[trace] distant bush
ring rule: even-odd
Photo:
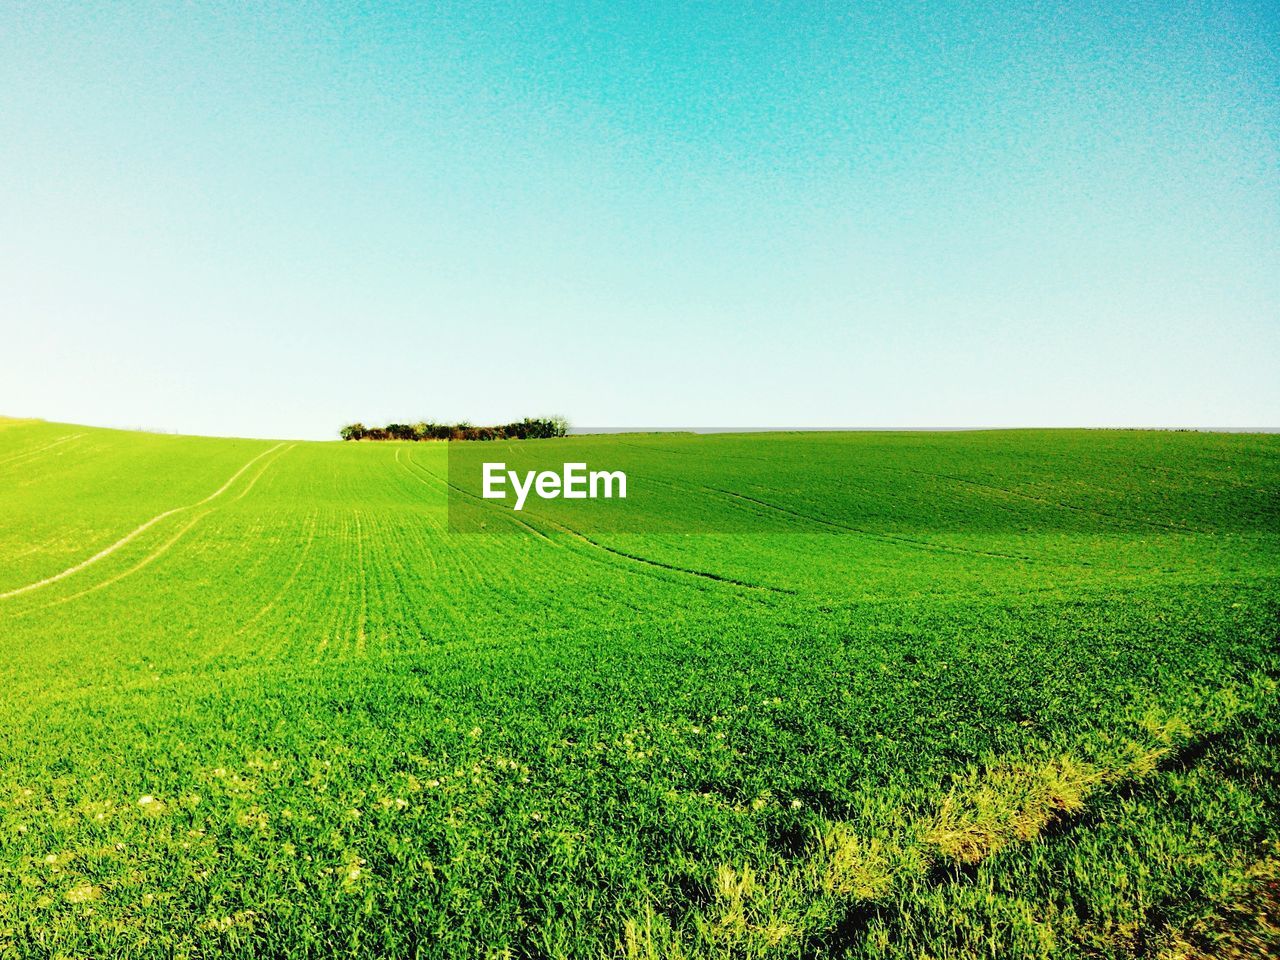
[[[392,423],[384,427],[368,427],[358,422],[341,427],[339,432],[342,440],[465,440],[542,439],[566,436],[569,425],[565,418],[559,416],[539,419],[526,418],[518,422],[495,426],[477,426],[465,421],[453,425],[424,421],[411,424]]]

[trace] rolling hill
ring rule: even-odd
[[[270,442],[159,435],[0,419],[0,944],[0,956],[836,957],[1143,957],[1264,934],[1220,922],[1273,871],[1280,834],[1280,436],[1111,431],[586,436],[495,444]],[[549,502],[521,512],[477,499],[462,469],[482,458],[588,460],[626,468],[633,497],[603,503]]]

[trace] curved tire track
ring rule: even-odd
[[[114,543],[83,561],[47,578],[1,593],[0,600],[24,594],[58,582],[79,572],[109,556],[132,541],[153,526],[169,516],[201,506],[217,498],[223,493],[255,463],[285,444],[281,442],[252,458],[238,470],[220,487],[210,495],[199,501],[165,511],[151,518]]]

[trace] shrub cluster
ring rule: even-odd
[[[563,416],[537,419],[526,418],[518,422],[494,426],[476,426],[464,421],[457,424],[445,424],[423,421],[412,424],[391,423],[384,427],[367,427],[359,422],[341,427],[340,434],[343,440],[488,440],[511,439],[539,439],[566,436],[569,424]]]

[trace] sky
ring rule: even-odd
[[[560,413],[577,426],[1280,426],[1280,9],[1273,3],[678,3],[18,3],[0,5],[0,415],[191,433],[327,439],[342,423],[466,419],[478,424]]]

